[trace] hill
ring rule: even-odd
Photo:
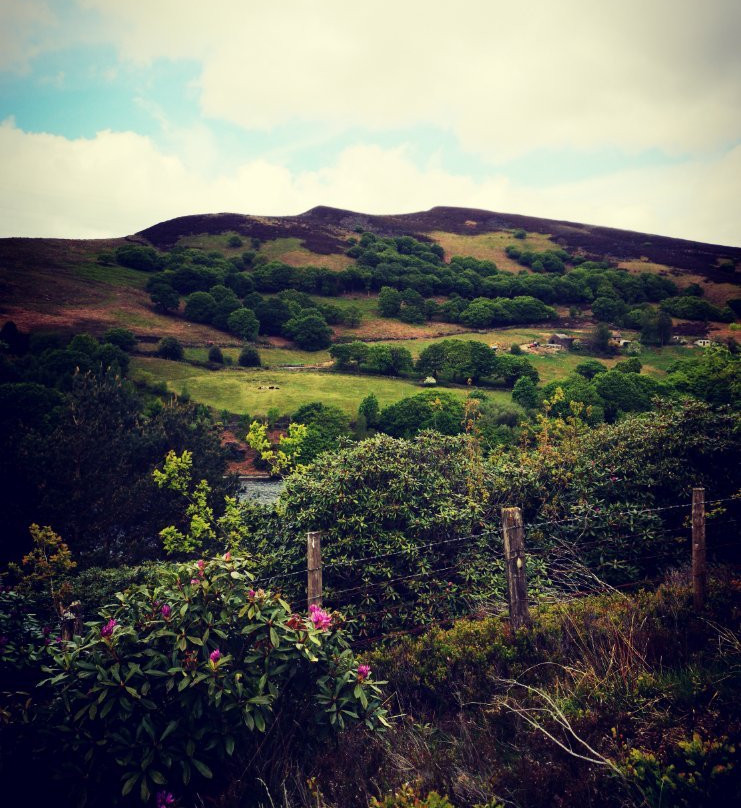
[[[321,206],[296,216],[262,217],[230,213],[185,216],[162,222],[135,234],[116,239],[82,240],[23,238],[0,239],[0,318],[14,320],[19,327],[101,332],[112,325],[127,326],[143,337],[177,336],[193,346],[211,341],[226,345],[235,343],[208,326],[182,322],[155,312],[144,289],[147,274],[117,266],[101,264],[100,256],[126,244],[144,244],[166,251],[180,245],[221,252],[226,257],[239,255],[242,248],[229,247],[229,234],[255,240],[261,255],[293,266],[312,265],[340,270],[352,263],[346,254],[349,239],[364,230],[383,236],[410,235],[419,240],[439,243],[448,259],[453,255],[467,255],[495,262],[503,271],[522,271],[504,252],[517,229],[526,231],[529,245],[537,249],[562,248],[591,260],[608,260],[633,272],[646,271],[672,275],[680,286],[698,282],[711,302],[722,304],[737,293],[735,269],[741,266],[741,249],[590,225],[465,208],[436,207],[424,212],[396,215],[371,215]],[[386,331],[366,333],[366,338],[399,338],[418,336],[418,331],[394,321],[386,321]]]

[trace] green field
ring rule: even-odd
[[[413,382],[385,377],[349,375],[315,371],[297,371],[231,368],[215,371],[161,359],[135,357],[132,362],[131,376],[135,380],[164,380],[169,389],[180,394],[186,389],[193,400],[214,408],[240,414],[265,415],[270,408],[276,407],[282,413],[291,413],[303,404],[317,400],[339,407],[353,417],[364,396],[374,393],[382,407],[426,389]],[[511,394],[507,391],[486,391],[487,396],[496,402],[511,404]],[[450,392],[464,399],[468,391],[462,388],[450,388]],[[269,391],[269,385],[278,388]]]

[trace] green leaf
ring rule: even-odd
[[[123,784],[122,791],[122,796],[125,796],[131,792],[140,775],[138,772],[129,775],[125,780]]]
[[[155,784],[162,785],[166,785],[166,779],[162,773],[157,770],[152,769],[154,770],[150,770],[149,775],[152,780]]]
[[[205,764],[198,760],[194,758],[191,761],[193,765],[199,772],[203,776],[208,779],[211,779],[213,776],[211,769]]]
[[[233,736],[227,735],[225,739],[225,748],[228,756],[231,756],[233,754],[235,746],[235,740]]]

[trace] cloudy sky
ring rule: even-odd
[[[268,215],[295,214],[321,204],[374,213],[402,213],[446,204],[558,218],[741,246],[741,3],[736,0],[437,0],[376,0],[369,2],[313,0],[0,0],[0,235],[95,237],[127,235],[164,219],[192,213],[228,211]]]

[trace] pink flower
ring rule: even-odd
[[[171,607],[167,604],[163,604],[161,608],[161,613],[163,617],[165,620],[169,619],[169,618],[171,614]]]
[[[228,552],[223,556],[224,561],[228,562],[231,561],[231,555],[230,551],[226,551]]]
[[[316,629],[320,631],[324,631],[330,628],[332,623],[332,616],[315,604],[311,604],[309,608],[310,615],[310,619]]]
[[[202,573],[205,567],[205,561],[202,559],[197,562],[197,566]]]
[[[198,578],[192,578],[190,582],[192,585],[196,585],[200,583],[200,579]]]
[[[371,671],[370,665],[362,664],[357,667],[357,675],[358,681],[362,682],[367,678]]]
[[[156,808],[168,808],[175,805],[175,798],[172,793],[162,790],[157,793],[156,798]]]
[[[113,633],[116,626],[118,625],[116,620],[110,619],[107,623],[102,626],[100,630],[101,637],[106,638],[111,637]]]
[[[221,654],[219,650],[220,649],[216,649],[209,654],[209,659],[210,659],[212,663],[216,663],[221,658]]]
[[[256,595],[256,593],[254,589],[250,589],[248,592],[248,596],[250,599],[254,599]]]

